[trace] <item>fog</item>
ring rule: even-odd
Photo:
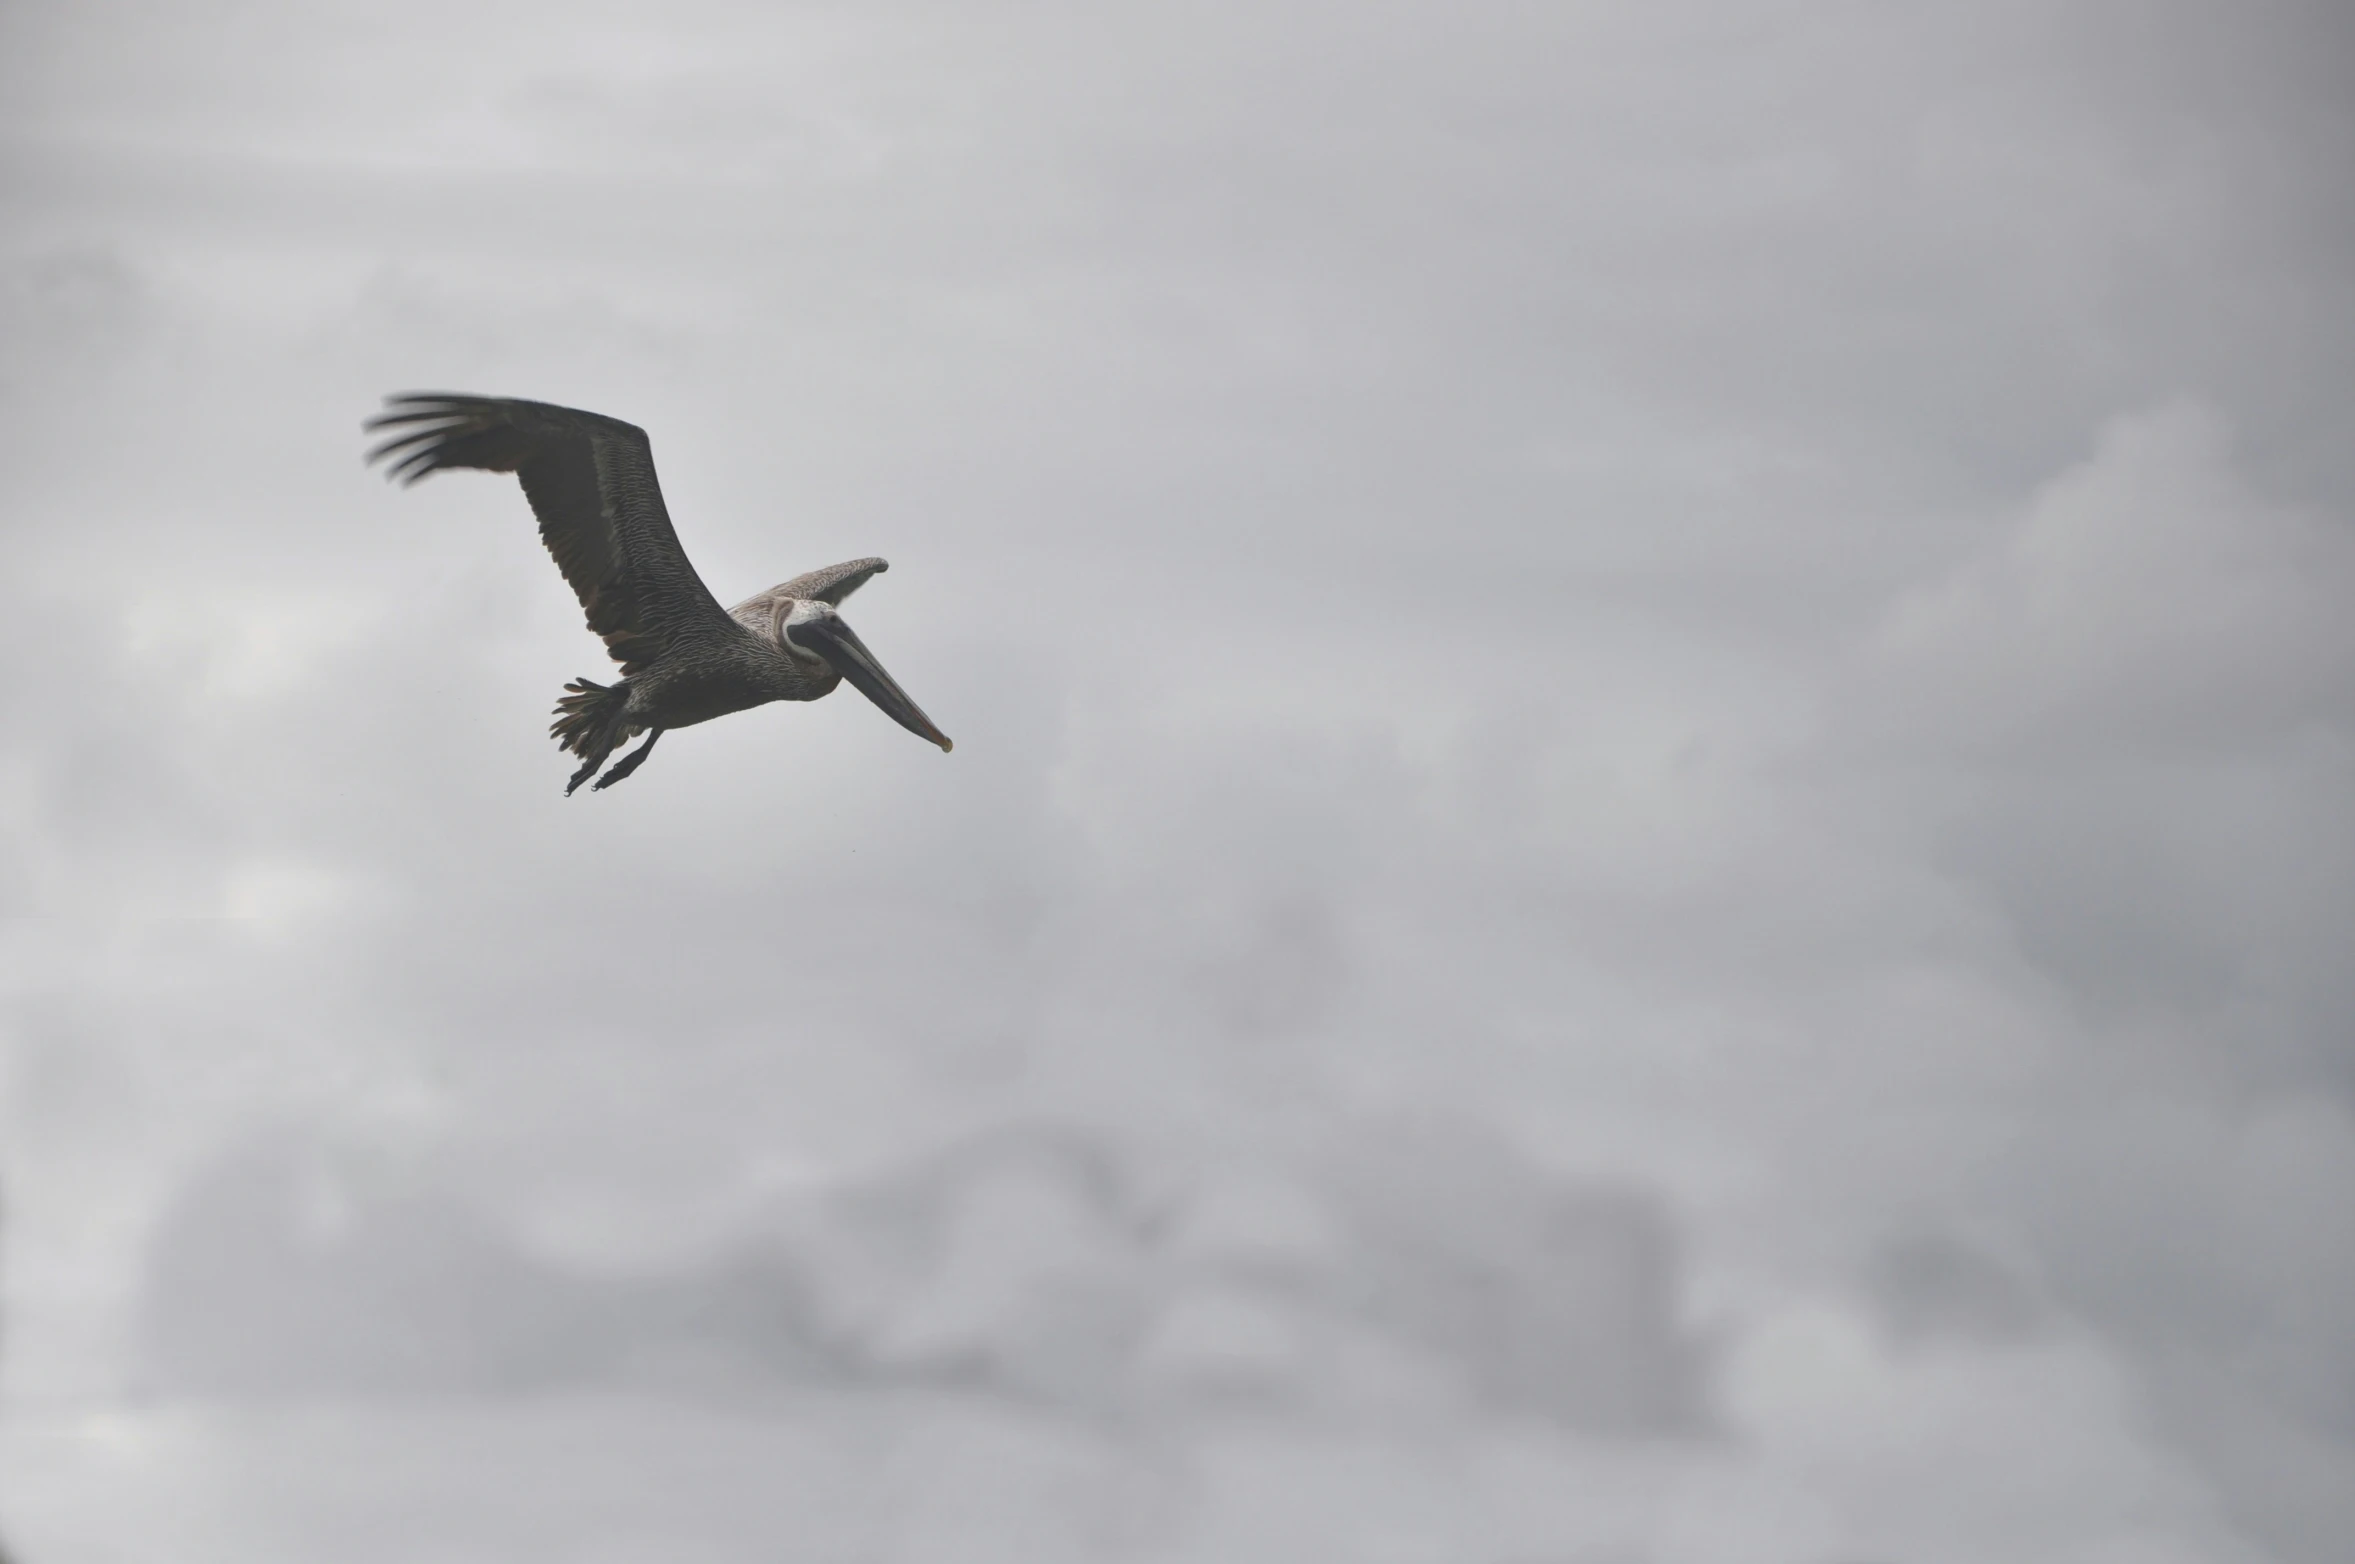
[[[1558,4],[354,6],[84,2],[0,9],[0,606],[14,653],[0,703],[0,1533],[19,1562],[1392,1560],[1436,1564],[2324,1564],[2355,1546],[2355,445],[2355,27],[2328,3]],[[683,730],[622,787],[567,799],[545,714],[567,678],[609,676],[510,479],[458,472],[401,491],[362,469],[360,419],[413,388],[538,397],[642,424],[685,546],[722,602],[838,559],[891,558],[844,614],[957,746],[944,757],[850,693]]]

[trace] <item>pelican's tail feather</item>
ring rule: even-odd
[[[549,729],[562,749],[584,756],[596,751],[608,751],[629,736],[623,719],[629,693],[626,680],[610,687],[582,677],[567,684],[555,710],[557,719]]]
[[[625,720],[629,693],[627,679],[610,687],[582,677],[567,684],[555,710],[556,719],[549,730],[562,749],[582,757],[584,764],[567,789],[568,794],[599,769],[613,750],[639,730]]]

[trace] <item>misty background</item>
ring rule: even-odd
[[[0,1533],[25,1564],[1101,1560],[1443,1564],[2326,1564],[2355,1546],[2355,27],[2327,0],[1456,4],[162,4],[23,0],[0,9],[0,711]],[[545,714],[565,679],[606,668],[510,479],[457,473],[399,492],[361,469],[359,419],[406,388],[551,399],[645,426],[685,545],[722,601],[861,553],[893,560],[847,616],[958,746],[945,758],[851,695],[681,732],[626,786],[566,801]]]

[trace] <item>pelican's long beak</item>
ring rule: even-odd
[[[948,752],[953,748],[952,741],[940,731],[882,667],[851,628],[837,617],[832,616],[794,626],[791,633],[804,645],[815,651],[893,720]]]

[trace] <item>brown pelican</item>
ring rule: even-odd
[[[840,602],[888,564],[881,558],[857,559],[796,576],[723,612],[689,561],[666,513],[645,432],[631,424],[592,413],[528,401],[439,393],[394,395],[365,428],[401,431],[367,453],[404,485],[444,468],[515,472],[539,521],[542,539],[625,677],[609,687],[583,677],[567,685],[550,732],[583,762],[567,784],[567,796],[597,772],[614,749],[643,731],[647,740],[594,782],[595,790],[616,784],[641,765],[661,733],[778,700],[809,701],[824,697],[846,678],[896,722],[948,752],[952,743],[898,686],[836,611]]]

